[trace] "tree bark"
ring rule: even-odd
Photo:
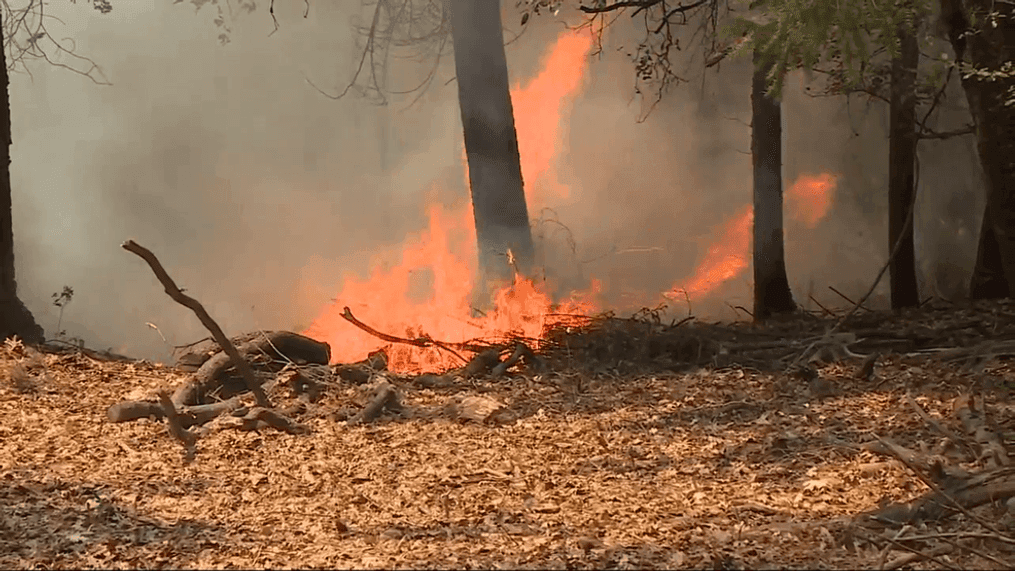
[[[12,204],[12,190],[10,172],[12,138],[10,104],[8,88],[9,84],[5,52],[0,50],[0,103],[3,115],[0,125],[0,337],[7,338],[16,335],[30,343],[41,343],[44,339],[43,330],[36,322],[31,313],[18,297],[15,275]]]
[[[916,115],[916,100],[915,93],[919,50],[915,33],[904,24],[899,27],[900,53],[892,62],[891,77],[890,111],[889,186],[888,193],[889,221],[888,252],[892,250],[903,231],[902,241],[896,254],[890,262],[890,292],[892,309],[919,306],[919,296],[917,284],[913,225],[905,225],[915,199]]]
[[[755,51],[754,60],[755,68],[752,85],[752,148],[753,170],[753,201],[754,213],[753,230],[754,320],[761,321],[776,313],[793,312],[796,308],[789,286],[786,272],[783,233],[783,203],[781,150],[782,136],[780,103],[767,95],[767,77],[772,64],[763,62]]]
[[[1015,296],[1015,105],[1005,105],[1007,100],[1015,97],[1015,77],[986,78],[963,74],[962,83],[976,128],[977,147],[987,194],[987,204],[982,223],[977,257],[970,286],[970,295],[974,300]],[[1015,59],[1015,4],[988,0],[941,0],[941,18],[959,63],[968,62],[977,70],[997,72]],[[1000,14],[995,18],[987,18],[992,10]]]
[[[524,274],[530,273],[534,262],[534,247],[523,187],[519,152],[509,88],[506,57],[504,49],[499,0],[445,0],[445,7],[449,10],[457,79],[478,245],[480,271],[484,282],[512,280],[514,269],[508,260],[507,251],[511,252],[517,269]]]

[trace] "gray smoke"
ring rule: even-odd
[[[351,95],[335,102],[309,86],[306,77],[328,93],[340,92],[354,71],[357,44],[349,23],[357,3],[314,3],[306,20],[301,3],[276,3],[277,33],[264,6],[234,21],[231,42],[221,47],[210,6],[195,14],[192,6],[157,0],[119,4],[105,17],[83,5],[53,4],[55,35],[74,37],[77,51],[99,62],[113,86],[100,88],[82,77],[37,62],[11,79],[16,256],[21,296],[52,338],[59,313],[49,296],[69,284],[76,292],[63,317],[62,329],[91,345],[164,361],[171,346],[206,336],[193,314],[168,298],[144,262],[118,247],[128,237],[154,251],[177,282],[201,302],[229,334],[257,328],[302,329],[329,303],[347,272],[366,272],[374,252],[393,248],[426,225],[424,206],[435,181],[439,200],[459,204],[467,195],[462,179],[461,137],[451,59],[446,57],[428,91],[417,101],[399,96],[383,108]],[[621,46],[630,45],[637,31],[618,28],[591,67],[584,93],[574,104],[556,178],[571,187],[571,201],[532,216],[554,217],[571,231],[575,249],[557,224],[537,224],[543,259],[559,288],[584,287],[593,276],[604,281],[608,301],[617,307],[661,299],[657,294],[690,275],[720,226],[751,200],[749,62],[737,60],[671,91],[641,123],[646,104],[634,96],[631,63]],[[886,109],[805,96],[793,80],[784,100],[786,185],[800,174],[828,170],[843,174],[831,213],[815,231],[788,225],[787,252],[791,282],[800,301],[811,290],[822,303],[838,305],[827,284],[859,297],[887,256],[885,210],[887,175]],[[982,207],[971,139],[936,143],[921,155],[924,169],[918,236],[927,287],[947,288],[951,276],[968,274]],[[513,79],[530,78],[538,69],[538,58],[563,27],[546,17],[534,19],[525,34],[507,48]],[[695,314],[716,318],[737,317],[729,305],[750,306],[749,270],[694,307]],[[429,66],[406,59],[389,70],[391,89],[408,88],[426,74]],[[932,271],[940,260],[958,268],[944,277]],[[952,110],[950,121],[963,122],[961,112]]]

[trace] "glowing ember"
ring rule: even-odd
[[[786,201],[792,218],[802,223],[809,228],[813,228],[826,215],[831,204],[832,195],[836,185],[837,177],[829,173],[823,173],[818,175],[800,175],[796,182],[786,191]]]
[[[470,203],[450,213],[440,206],[431,206],[428,229],[402,245],[401,261],[391,269],[380,270],[378,257],[369,279],[347,275],[335,300],[304,333],[331,345],[333,362],[352,362],[387,344],[354,326],[341,317],[343,308],[348,305],[356,317],[381,332],[411,338],[426,335],[444,342],[461,342],[481,337],[486,339],[511,334],[539,339],[551,311],[551,300],[538,285],[516,276],[515,284],[494,294],[495,309],[480,318],[473,318],[469,304],[476,261],[475,231]],[[586,66],[585,58],[593,39],[587,34],[564,33],[557,40],[537,77],[525,86],[512,89],[522,168],[531,207],[533,199],[533,184],[552,168],[567,101],[577,95]],[[389,368],[402,373],[444,369],[460,364],[455,357],[437,350],[397,345],[388,348]],[[555,309],[562,313],[590,313],[597,308],[593,300],[602,287],[596,281],[589,292],[575,294]],[[566,195],[566,189],[545,188],[547,196]],[[428,289],[419,283],[423,274],[431,277]]]

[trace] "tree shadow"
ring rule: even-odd
[[[169,566],[178,568],[193,567],[202,551],[223,542],[225,528],[199,519],[184,519],[171,524],[142,514],[136,509],[109,495],[101,484],[82,483],[57,478],[41,481],[30,476],[20,476],[14,473],[0,481],[0,556],[0,567],[16,568],[145,568]]]

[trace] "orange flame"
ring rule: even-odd
[[[541,73],[524,87],[516,86],[512,89],[512,99],[527,196],[531,209],[545,206],[548,195],[537,193],[535,183],[550,171],[559,148],[558,141],[560,136],[565,106],[577,93],[588,65],[586,56],[592,46],[593,36],[589,33],[574,34],[569,32],[559,37],[557,43],[544,61]],[[547,189],[542,184],[539,191],[555,190],[557,197],[564,198],[568,196],[568,188],[557,184],[554,189]]]
[[[670,299],[682,299],[684,295],[700,297],[709,293],[720,285],[737,276],[748,267],[752,236],[753,208],[747,205],[729,222],[721,229],[719,238],[710,246],[704,259],[697,267],[691,279],[682,287],[676,285],[662,295]],[[800,222],[812,229],[828,213],[838,177],[827,172],[817,175],[800,175],[786,193],[791,218]]]
[[[369,279],[347,275],[333,304],[329,305],[304,333],[331,345],[333,362],[354,362],[386,344],[342,319],[343,308],[348,305],[357,318],[382,332],[412,338],[425,334],[445,342],[460,342],[479,337],[488,338],[512,334],[539,339],[548,320],[553,301],[537,284],[516,276],[515,284],[494,293],[495,310],[479,318],[473,318],[469,304],[476,264],[475,231],[470,203],[449,212],[438,204],[429,209],[429,228],[402,244],[401,262],[386,271],[379,268],[378,258]],[[559,185],[542,185],[546,196],[534,197],[532,184],[550,171],[556,154],[566,102],[577,95],[586,66],[585,56],[592,44],[592,34],[563,33],[552,48],[538,76],[524,87],[514,87],[512,94],[523,171],[529,202],[567,194]],[[456,365],[456,358],[436,350],[399,345],[388,348],[389,366],[393,371],[410,372],[444,369]],[[596,309],[595,298],[602,286],[594,281],[589,291],[577,293],[557,306],[561,313],[590,313]],[[430,283],[418,284],[429,273]]]
[[[663,295],[674,300],[682,297],[685,293],[689,296],[696,296],[707,293],[723,283],[739,275],[748,265],[747,254],[750,250],[753,215],[752,207],[746,206],[722,230],[722,238],[710,247],[704,259],[698,266],[689,282],[682,288],[675,288]]]
[[[802,223],[808,228],[814,228],[817,224],[827,213],[830,207],[833,194],[837,181],[837,176],[830,173],[822,173],[817,175],[800,175],[797,180],[787,191],[787,202],[791,213],[791,217]]]

